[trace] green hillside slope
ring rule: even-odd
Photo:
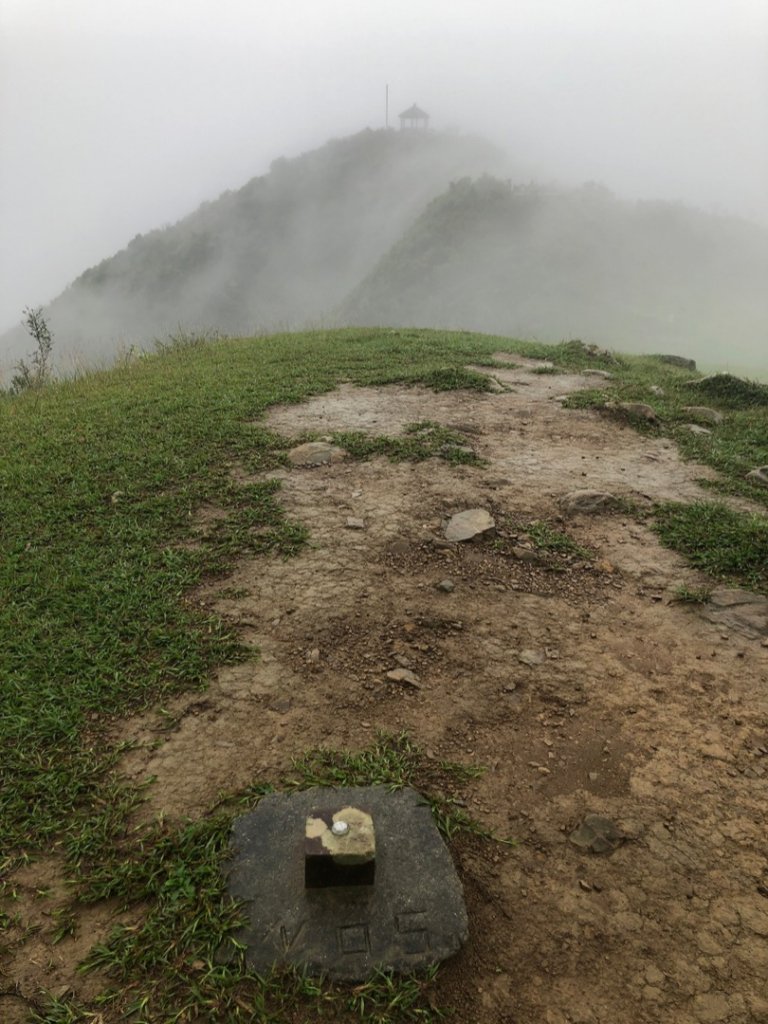
[[[367,130],[335,141],[297,158],[274,160],[269,172],[207,204],[175,224],[134,238],[125,249],[86,271],[45,310],[57,337],[57,351],[72,350],[87,356],[112,354],[118,343],[142,342],[182,327],[244,333],[316,324],[349,292],[391,246],[428,200],[446,188],[453,178],[499,166],[504,157],[488,143],[466,136]]]
[[[366,324],[412,324],[463,328],[532,337],[579,337],[631,351],[668,349],[715,362],[736,358],[756,369],[768,364],[768,231],[735,219],[715,216],[670,203],[628,203],[617,200],[608,190],[590,185],[573,191],[518,187],[486,177],[458,182],[432,202],[362,284],[354,290],[340,311],[344,320]]]

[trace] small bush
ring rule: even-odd
[[[728,373],[719,373],[695,381],[689,382],[688,387],[695,390],[698,395],[703,395],[722,404],[733,408],[768,407],[768,385],[735,376]]]
[[[36,343],[36,349],[29,357],[29,363],[22,358],[16,365],[10,388],[11,393],[16,394],[24,391],[41,387],[50,381],[52,373],[51,357],[53,342],[53,335],[43,314],[42,307],[33,308],[25,307],[23,325]]]

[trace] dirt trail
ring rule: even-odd
[[[146,743],[126,756],[125,772],[137,781],[155,774],[146,812],[196,816],[211,806],[219,794],[288,768],[291,758],[314,744],[363,747],[378,728],[407,730],[434,757],[480,762],[490,770],[470,787],[469,810],[483,822],[520,841],[514,848],[473,841],[459,845],[460,867],[470,909],[471,942],[443,972],[441,1001],[457,1007],[456,1020],[467,1024],[768,1023],[768,861],[765,856],[768,779],[768,650],[670,600],[677,584],[703,581],[636,520],[621,515],[573,516],[559,526],[598,556],[555,573],[546,564],[510,556],[489,541],[452,548],[433,543],[448,515],[479,505],[514,524],[559,516],[558,498],[577,487],[604,490],[638,500],[706,497],[695,479],[715,475],[706,467],[681,462],[671,441],[639,434],[588,411],[564,410],[557,397],[594,383],[582,376],[534,374],[528,360],[519,366],[493,372],[509,390],[496,394],[441,393],[411,388],[342,388],[302,405],[272,409],[265,423],[285,435],[351,429],[396,435],[406,424],[427,418],[462,431],[486,467],[453,466],[443,461],[395,464],[379,459],[280,472],[282,503],[311,530],[311,543],[297,559],[241,561],[229,577],[201,591],[199,601],[240,623],[244,639],[262,650],[260,661],[221,670],[206,693],[180,698],[167,707],[171,717],[149,714],[126,723],[127,735]],[[590,811],[615,820],[629,840],[608,857],[579,852],[567,837]],[[420,679],[417,690],[386,681],[387,670],[408,666]],[[455,584],[447,594],[434,588],[444,578]],[[348,529],[347,517],[364,520],[364,529]]]

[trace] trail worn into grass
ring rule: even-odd
[[[660,544],[649,523],[625,513],[563,517],[559,499],[577,488],[605,490],[642,508],[658,501],[706,499],[697,479],[716,477],[707,467],[681,461],[670,439],[638,433],[590,410],[564,409],[559,397],[591,385],[580,374],[533,374],[535,364],[520,358],[515,365],[491,371],[507,390],[498,393],[430,392],[415,387],[342,387],[299,405],[276,406],[259,424],[287,437],[352,431],[399,436],[407,425],[426,418],[460,433],[483,465],[453,465],[437,459],[395,463],[381,457],[251,475],[239,464],[230,468],[238,487],[277,477],[285,513],[309,528],[310,543],[295,559],[245,557],[226,575],[197,588],[191,600],[235,625],[243,642],[261,650],[259,659],[218,669],[205,692],[171,697],[161,707],[114,724],[112,740],[136,743],[119,765],[132,783],[154,778],[134,824],[162,816],[172,822],[209,813],[224,793],[278,778],[312,745],[359,749],[379,730],[407,731],[431,758],[478,762],[490,769],[467,787],[468,810],[484,824],[519,841],[513,848],[465,837],[455,847],[470,913],[470,943],[440,974],[434,994],[437,1005],[454,1007],[457,1024],[593,1024],[630,1019],[638,1024],[754,1024],[768,1019],[768,863],[764,846],[768,795],[768,647],[713,623],[675,598],[678,587],[701,588],[708,580]],[[21,943],[5,970],[28,988],[70,985],[84,999],[95,995],[73,973],[83,944],[49,946],[51,964],[29,968],[30,945]],[[464,546],[444,546],[441,528],[450,514],[471,507],[486,507],[497,520],[497,535]],[[589,812],[612,818],[627,838],[611,856],[583,853],[567,837]],[[540,522],[574,542],[562,555],[532,543]],[[94,941],[103,939],[116,908],[85,922]],[[45,883],[37,872],[15,879],[29,901]],[[416,686],[391,682],[385,673],[402,666],[416,674]],[[216,523],[216,507],[205,507],[200,529]]]

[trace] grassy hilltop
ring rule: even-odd
[[[672,438],[685,454],[719,470],[719,491],[768,507],[768,490],[746,483],[745,472],[768,462],[768,388],[728,380],[703,398],[689,379],[696,376],[651,357],[612,356],[572,342],[549,347],[492,336],[419,329],[351,329],[210,342],[183,337],[114,369],[0,399],[3,461],[0,465],[0,642],[2,785],[0,789],[0,843],[6,872],[40,856],[56,857],[68,885],[51,928],[60,939],[74,933],[82,907],[108,899],[135,909],[135,921],[89,952],[90,966],[110,971],[108,986],[84,1002],[57,992],[31,1007],[46,1024],[86,1020],[85,1012],[104,1013],[109,1022],[130,1011],[142,1022],[191,1019],[293,1021],[315,1012],[334,1020],[437,1020],[424,984],[384,979],[351,993],[296,979],[279,983],[215,964],[215,953],[235,914],[224,896],[218,872],[232,817],[274,780],[255,780],[249,791],[227,794],[200,819],[185,823],[135,825],[132,816],[143,795],[120,776],[116,722],[182,692],[205,686],[216,667],[250,657],[234,626],[193,600],[196,586],[226,571],[238,556],[291,558],[313,540],[306,526],[281,508],[280,484],[267,473],[284,465],[288,440],[260,426],[260,416],[275,403],[298,403],[342,383],[423,385],[434,390],[489,390],[491,378],[465,367],[470,363],[493,370],[492,354],[501,350],[552,360],[553,370],[603,369],[613,376],[570,400],[576,407],[605,409],[611,401],[652,401],[661,425],[637,428]],[[674,503],[634,512],[710,576],[768,593],[768,522],[763,515],[730,509],[714,493],[707,504]],[[429,772],[419,752],[403,740],[380,740],[368,758],[297,764],[293,785],[333,779],[412,781],[430,791],[446,835],[480,828],[465,814],[440,803],[443,785]],[[380,452],[405,460],[450,456],[452,439],[441,434],[433,445],[427,434],[406,444],[345,438],[353,458]],[[728,414],[713,435],[695,435],[680,426],[691,418],[682,406],[708,404]],[[201,543],[194,529],[198,511],[212,505],[222,512]],[[12,888],[5,887],[1,923],[15,943]],[[235,483],[232,466],[265,475],[259,482]]]

